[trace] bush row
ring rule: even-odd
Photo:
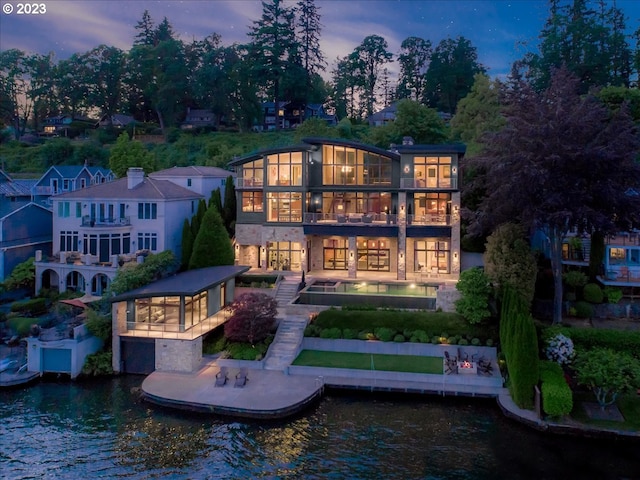
[[[552,417],[556,417],[569,414],[573,407],[573,401],[572,392],[564,377],[563,371],[559,364],[551,361],[541,361],[539,365],[539,374],[541,385],[542,403],[543,411],[548,415]]]
[[[22,315],[37,316],[41,315],[47,312],[47,302],[45,298],[35,298],[32,299],[15,302],[11,305],[11,311],[21,313]]]
[[[490,338],[496,338],[497,334],[495,327],[469,325],[462,316],[454,313],[436,312],[380,311],[345,311],[334,309],[330,309],[322,312],[315,318],[312,324],[320,328],[321,330],[335,328],[352,331],[373,333],[377,328],[387,328],[403,335],[410,340],[416,331],[422,331],[431,340],[434,336],[449,338],[456,337],[470,342],[473,338],[478,338],[482,345]]]
[[[558,333],[562,333],[573,341],[575,347],[580,350],[588,350],[599,347],[604,348],[608,348],[620,352],[626,352],[640,359],[640,331],[625,331],[590,328],[561,327],[548,327],[542,332],[545,339]]]
[[[357,330],[349,328],[342,329],[337,327],[323,328],[315,324],[310,324],[305,330],[305,336],[310,337],[318,337],[328,339],[344,339],[377,340],[388,342],[392,341],[399,342],[424,343],[456,345],[465,345],[480,346],[482,345],[491,346],[495,345],[493,339],[489,338],[483,343],[478,337],[473,337],[470,335],[450,335],[445,332],[438,334],[431,334],[423,330],[410,330],[406,329],[402,331],[386,327],[380,327],[373,329]]]

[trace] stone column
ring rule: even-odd
[[[348,278],[357,278],[357,244],[356,237],[350,236],[348,239]]]
[[[399,192],[398,195],[399,213],[398,218],[398,228],[397,251],[397,280],[406,280],[406,239],[407,217],[407,203],[406,192]]]

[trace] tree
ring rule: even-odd
[[[432,55],[426,77],[425,103],[431,107],[441,111],[453,114],[456,110],[458,102],[469,93],[474,81],[474,74],[485,73],[485,69],[478,62],[477,51],[470,41],[459,35],[455,40],[450,38],[442,40],[435,49]]]
[[[30,257],[29,259],[15,266],[8,277],[3,281],[2,286],[7,290],[16,290],[22,288],[33,290],[35,283],[35,257]]]
[[[539,356],[537,334],[533,321],[528,311],[521,311],[515,316],[512,334],[509,338],[512,343],[506,358],[507,366],[510,377],[509,389],[515,403],[521,408],[533,408],[534,387],[539,381]]]
[[[109,168],[119,177],[125,177],[129,167],[142,167],[145,173],[151,173],[154,169],[154,161],[153,156],[150,152],[146,150],[143,144],[137,141],[130,140],[127,133],[123,132],[118,138],[115,145],[111,149],[109,160]]]
[[[500,225],[487,239],[486,250],[484,256],[485,273],[498,288],[500,298],[505,288],[509,288],[522,297],[526,305],[530,306],[534,296],[537,267],[536,258],[524,236],[522,227],[511,223]]]
[[[315,74],[325,70],[326,62],[324,55],[320,47],[320,37],[322,26],[320,19],[319,9],[315,4],[315,0],[299,0],[297,4],[297,41],[300,50],[299,54],[302,66],[306,74],[305,85],[305,102],[309,104],[312,89],[314,84],[312,80]]]
[[[280,129],[280,119],[277,114],[277,108],[281,99],[281,88],[282,80],[287,74],[287,68],[291,65],[291,61],[297,54],[297,44],[295,36],[295,14],[294,9],[285,6],[283,0],[269,0],[262,2],[262,15],[260,20],[255,22],[248,35],[252,38],[252,47],[257,58],[254,66],[256,78],[261,78],[266,85],[266,93],[269,98],[273,99],[276,110],[276,129]]]
[[[26,55],[23,51],[16,49],[0,51],[0,105],[2,118],[7,124],[12,125],[15,138],[18,139],[23,135],[32,112],[33,106],[32,96],[30,94],[30,84],[27,73]]]
[[[273,329],[275,325],[275,318],[277,315],[277,303],[275,299],[269,295],[262,293],[246,293],[241,295],[231,304],[230,308],[233,313],[224,326],[224,335],[229,341],[244,342],[254,344],[264,340]]]
[[[604,348],[594,348],[589,350],[578,353],[574,365],[579,383],[591,389],[602,409],[616,401],[619,394],[632,391],[640,387],[640,365],[636,359],[626,352],[618,352]]]
[[[489,303],[489,299],[492,291],[487,275],[479,268],[472,268],[461,272],[459,281],[456,285],[456,289],[461,293],[461,298],[455,302],[456,312],[463,316],[471,324],[476,324],[481,322],[490,317],[491,313],[488,307]]]
[[[451,137],[455,140],[460,140],[467,145],[466,158],[480,153],[482,148],[484,135],[488,132],[497,132],[504,124],[504,120],[501,114],[500,92],[501,84],[499,80],[492,81],[484,74],[476,74],[470,92],[458,102],[455,114],[451,120]]]
[[[234,254],[232,245],[219,213],[213,208],[207,210],[204,216],[198,233],[194,241],[193,250],[189,264],[189,269],[201,268],[222,265],[234,265]]]
[[[207,206],[205,200],[201,199],[198,204],[198,207],[196,213],[192,218],[191,223],[191,228],[193,239],[197,238],[204,216],[207,210]]]
[[[562,240],[571,229],[609,232],[628,227],[637,215],[640,199],[625,193],[640,184],[640,167],[635,160],[639,147],[637,129],[625,109],[613,113],[592,95],[581,96],[578,91],[578,82],[565,68],[556,72],[548,89],[538,94],[530,85],[520,82],[506,93],[505,128],[490,136],[483,155],[470,159],[469,165],[482,173],[464,187],[472,191],[481,187],[486,192],[476,211],[471,214],[470,233],[478,235],[490,231],[498,225],[507,221],[517,222],[527,228],[540,230],[548,237],[554,281],[554,323],[560,323],[562,318]]]
[[[382,72],[384,65],[392,61],[393,54],[388,51],[388,45],[386,41],[383,37],[376,35],[370,35],[365,38],[352,54],[353,64],[359,70],[365,109],[366,116],[369,116],[373,114],[376,101],[376,86]]]
[[[222,216],[224,224],[230,238],[233,238],[235,234],[235,226],[237,211],[236,193],[233,176],[229,175],[226,180],[225,185],[225,194],[222,212]]]
[[[185,218],[183,225],[181,243],[182,248],[181,255],[181,270],[187,270],[188,268],[190,259],[192,254],[193,248],[194,239],[189,221]]]
[[[404,40],[401,45],[401,50],[398,56],[398,61],[400,65],[400,75],[397,88],[397,97],[401,99],[406,98],[421,102],[423,98],[426,85],[426,76],[432,52],[432,46],[430,41],[417,37],[412,36]]]
[[[214,190],[212,190],[210,199],[209,200],[207,208],[213,208],[217,209],[220,214],[222,215],[222,201],[220,188],[219,187]]]
[[[93,85],[93,80],[90,75],[90,70],[87,65],[84,55],[74,54],[68,59],[60,60],[54,68],[56,98],[61,111],[67,112],[74,116],[84,109],[90,107],[88,99],[89,94],[89,90]]]
[[[88,86],[88,100],[91,106],[100,109],[101,113],[107,117],[110,124],[111,117],[120,111],[124,100],[126,61],[126,54],[118,48],[101,45],[82,56],[82,60],[87,70]]]

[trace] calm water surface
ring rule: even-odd
[[[241,422],[232,419],[189,414],[161,409],[139,401],[136,391],[144,377],[128,376],[100,382],[44,382],[24,389],[0,392],[0,478],[17,479],[139,478],[214,479],[276,478],[341,479],[640,479],[640,443],[616,441],[607,442],[551,436],[534,432],[502,417],[494,401],[462,398],[417,397],[357,395],[329,395],[315,407],[290,420],[274,423]]]

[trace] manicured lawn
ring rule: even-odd
[[[441,357],[432,357],[401,355],[369,354],[349,352],[335,352],[312,350],[303,350],[293,363],[293,365],[335,368],[344,368],[353,369],[391,371],[414,373],[437,374],[443,374],[443,361]]]

